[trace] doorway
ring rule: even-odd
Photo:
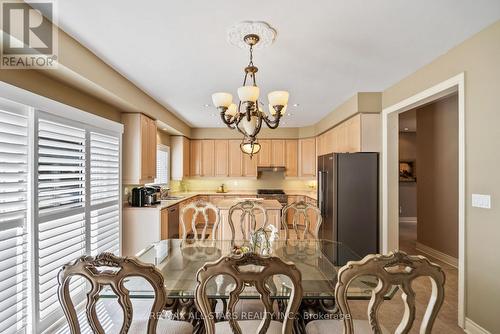
[[[429,88],[406,99],[396,104],[383,109],[382,114],[382,164],[381,183],[382,187],[381,220],[381,250],[386,253],[391,250],[400,248],[399,241],[399,147],[399,114],[425,105],[453,94],[457,94],[458,116],[458,171],[457,175],[458,191],[458,286],[458,325],[463,328],[465,320],[464,316],[465,298],[465,190],[465,137],[464,124],[465,120],[464,97],[464,73],[458,75]],[[418,166],[417,168],[417,185],[418,183]]]
[[[418,208],[417,193],[417,135],[417,109],[413,109],[399,114],[399,132],[398,136],[399,144],[399,218],[399,248],[404,251],[413,255],[417,245],[417,212]]]

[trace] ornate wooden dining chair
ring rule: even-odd
[[[182,239],[185,240],[187,239],[187,233],[188,227],[186,224],[185,217],[188,213],[192,214],[191,219],[190,225],[194,240],[205,240],[207,236],[207,230],[211,227],[210,235],[213,241],[216,239],[216,234],[219,226],[220,218],[219,210],[216,206],[211,203],[203,201],[197,201],[189,204],[182,209],[180,215],[180,220],[182,231]],[[212,226],[210,226],[209,215],[210,210],[214,213],[215,219]],[[201,226],[201,234],[198,238],[198,231]],[[200,225],[198,218],[201,217],[203,221]]]
[[[231,230],[232,236],[231,242],[234,243],[236,237],[235,224],[233,220],[233,214],[237,212],[242,212],[239,221],[239,229],[241,232],[244,241],[250,240],[250,234],[257,229],[257,223],[256,214],[262,213],[263,217],[263,222],[262,226],[266,226],[268,221],[267,212],[263,206],[258,203],[258,201],[247,200],[238,203],[232,206],[229,210],[228,217],[229,215],[228,222]]]
[[[234,333],[239,334],[246,333],[273,334],[278,333],[291,334],[296,313],[300,305],[303,293],[301,282],[301,273],[293,263],[287,263],[276,257],[262,257],[254,253],[245,253],[238,256],[229,256],[221,258],[215,262],[205,264],[197,273],[197,285],[195,293],[197,309],[202,313],[206,334],[213,334]],[[229,295],[229,300],[227,306],[227,313],[229,320],[215,323],[211,300],[208,297],[206,289],[211,279],[220,275],[230,276],[235,283],[235,287]],[[285,275],[292,281],[292,287],[283,323],[271,319],[273,308],[269,289],[266,285],[266,281],[275,275]],[[263,320],[247,320],[237,321],[234,316],[235,312],[235,307],[239,300],[240,295],[247,286],[254,286],[259,293],[264,312]]]
[[[285,240],[289,240],[289,227],[288,214],[289,212],[293,214],[292,224],[291,224],[296,236],[296,239],[308,239],[310,236],[314,239],[318,239],[319,230],[322,223],[322,218],[320,210],[316,206],[309,204],[304,201],[298,201],[285,206],[282,211],[282,226],[285,231]],[[313,224],[309,215],[310,212],[314,213],[315,219]],[[304,222],[303,226],[299,223],[302,221]],[[301,232],[299,226],[304,229]]]
[[[415,293],[412,289],[412,282],[419,277],[429,277],[431,282],[431,296],[422,321],[419,333],[430,334],[438,312],[442,305],[444,298],[445,273],[439,265],[432,263],[425,257],[408,255],[401,251],[394,251],[386,255],[369,255],[360,261],[350,261],[338,271],[338,280],[335,290],[335,298],[343,319],[343,326],[340,320],[319,320],[308,323],[306,327],[307,334],[316,334],[328,332],[341,333],[343,327],[343,333],[347,334],[360,333],[389,333],[379,322],[378,312],[385,296],[393,286],[398,286],[402,291],[402,297],[405,306],[403,318],[395,333],[408,334],[415,320]],[[378,286],[372,291],[372,295],[368,309],[368,320],[353,320],[347,300],[347,293],[350,283],[362,276],[375,276],[378,280]]]
[[[83,256],[70,263],[63,266],[58,275],[58,297],[69,325],[70,333],[75,334],[81,333],[77,313],[70,295],[70,282],[72,278],[85,277],[90,284],[91,290],[87,293],[86,314],[87,320],[93,332],[99,334],[105,334],[104,329],[97,316],[96,307],[99,298],[99,294],[105,286],[109,286],[118,297],[118,303],[123,311],[123,322],[120,330],[121,334],[129,333],[132,324],[133,310],[128,290],[124,286],[125,279],[132,276],[141,277],[151,284],[155,295],[149,319],[140,319],[134,323],[132,331],[140,333],[169,333],[186,334],[194,332],[190,323],[159,318],[167,303],[163,275],[152,265],[143,263],[135,258],[123,257],[118,257],[110,253],[102,253],[95,257]]]

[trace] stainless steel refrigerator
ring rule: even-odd
[[[323,220],[320,230],[319,238],[341,242],[361,257],[379,252],[379,158],[378,153],[334,153],[318,157],[318,206],[321,212]],[[348,260],[353,260],[351,254],[343,253],[341,247],[330,250],[325,253],[332,261],[339,265],[344,265]]]

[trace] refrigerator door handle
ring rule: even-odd
[[[318,171],[318,179],[319,183],[318,186],[319,192],[318,201],[320,213],[323,215],[324,198],[323,187],[323,173],[322,171]]]

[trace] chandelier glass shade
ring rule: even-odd
[[[250,62],[245,68],[245,74],[242,86],[237,89],[237,93],[239,100],[237,104],[233,102],[232,94],[224,92],[217,92],[212,95],[212,100],[214,105],[220,112],[221,119],[229,128],[234,129],[242,133],[244,137],[240,147],[243,153],[251,155],[250,157],[259,152],[260,146],[256,137],[259,132],[263,122],[271,129],[276,129],[279,125],[280,119],[284,115],[288,103],[289,95],[288,91],[274,91],[267,94],[269,113],[264,112],[259,106],[259,102],[260,90],[256,83],[256,74],[258,69],[253,63],[253,48],[259,41],[259,36],[255,34],[249,34],[244,37],[244,41],[249,47]]]

